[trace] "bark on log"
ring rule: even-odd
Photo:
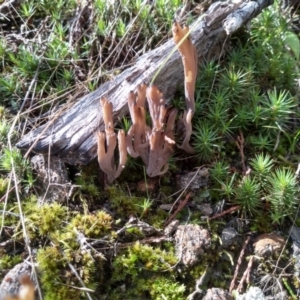
[[[99,102],[100,97],[106,96],[113,104],[114,118],[122,116],[128,111],[127,104],[127,96],[130,90],[134,90],[139,83],[151,81],[160,67],[163,65],[154,82],[163,93],[166,99],[170,99],[178,86],[183,85],[183,69],[180,56],[177,50],[166,62],[167,57],[175,47],[171,39],[163,45],[145,54],[139,58],[134,66],[127,69],[112,80],[99,87],[96,91],[85,96],[72,107],[64,111],[46,124],[28,133],[16,144],[19,149],[30,149],[35,152],[42,153],[49,153],[58,155],[68,164],[87,163],[96,157],[96,131],[103,128],[103,117]],[[219,56],[225,38],[240,28],[260,13],[262,9],[273,3],[273,0],[250,1],[218,2],[211,5],[206,14],[189,27],[193,29],[191,36],[198,52],[199,61]]]

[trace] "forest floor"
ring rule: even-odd
[[[256,299],[300,299],[300,284],[299,143],[300,76],[299,7],[283,7],[276,1],[251,22],[251,26],[239,31],[224,43],[224,50],[218,59],[200,62],[195,94],[196,110],[193,119],[193,133],[191,143],[197,154],[189,155],[177,148],[169,161],[168,173],[149,179],[141,159],[129,158],[121,176],[109,186],[96,160],[84,166],[64,164],[58,157],[20,151],[15,145],[25,134],[49,120],[59,107],[71,100],[75,102],[121,72],[141,55],[170,39],[173,19],[180,16],[182,22],[190,23],[206,11],[212,1],[187,1],[183,5],[180,0],[134,1],[130,0],[106,1],[29,0],[25,1],[0,1],[0,221],[0,277],[3,281],[0,287],[0,299],[7,293],[18,293],[18,274],[29,273],[36,287],[36,294],[39,299],[210,299],[214,293],[224,294],[218,299],[231,299],[255,286]],[[178,90],[171,104],[182,112],[184,108],[184,91]],[[126,114],[114,126],[127,132],[131,124],[130,116]],[[180,139],[180,129],[177,125],[175,139]]]

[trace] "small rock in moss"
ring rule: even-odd
[[[195,264],[199,260],[199,256],[203,254],[205,249],[209,247],[211,240],[210,234],[209,234],[208,230],[204,229],[198,225],[189,224],[187,225],[180,225],[177,230],[175,234],[176,250],[176,255],[181,261],[185,266],[191,266]]]
[[[254,253],[257,255],[262,256],[271,255],[275,252],[279,252],[284,246],[285,242],[285,239],[280,235],[276,233],[271,233],[269,234],[262,234],[256,238],[256,239],[253,245],[254,247]]]
[[[232,300],[234,299],[229,292],[220,288],[210,288],[212,289],[208,289],[206,294],[202,300],[212,300],[210,299],[217,300]]]

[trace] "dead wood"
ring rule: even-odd
[[[99,103],[99,99],[105,96],[113,105],[113,118],[121,117],[128,111],[127,98],[129,91],[134,90],[138,84],[152,81],[160,67],[162,67],[154,82],[162,92],[167,100],[173,96],[177,87],[183,84],[183,69],[179,52],[175,51],[166,62],[168,56],[174,48],[174,43],[171,38],[163,45],[141,56],[136,62],[134,66],[127,69],[112,80],[100,86],[96,91],[81,98],[74,106],[55,117],[50,121],[25,135],[16,146],[21,149],[30,149],[35,152],[42,153],[50,153],[58,155],[65,161],[71,164],[82,163],[86,164],[97,156],[97,142],[96,131],[104,129],[103,116]],[[197,49],[199,62],[220,56],[225,38],[240,28],[260,13],[262,9],[273,3],[273,0],[258,0],[254,1],[236,3],[226,2],[217,2],[211,5],[207,13],[190,26],[192,30],[191,37]]]

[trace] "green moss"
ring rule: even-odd
[[[36,199],[26,202],[24,211],[26,216],[26,228],[29,234],[32,238],[36,238],[42,236],[49,236],[57,230],[63,228],[63,224],[68,221],[68,212],[67,208],[58,203],[55,202],[51,204],[47,204],[39,205],[36,203]]]
[[[67,269],[67,261],[63,254],[58,247],[47,247],[39,250],[37,254],[37,261],[39,266],[40,274],[40,279],[44,293],[44,298],[47,300],[54,299],[61,300],[69,298],[74,299],[80,299],[80,291],[75,289],[70,289],[70,287],[63,284],[67,284],[72,285],[72,279],[74,275]]]
[[[107,192],[109,201],[113,209],[117,212],[118,216],[121,216],[127,218],[131,215],[139,216],[143,213],[143,209],[141,205],[143,201],[143,199],[136,197],[132,195],[129,195],[119,187],[117,186],[112,186],[107,188]]]
[[[72,265],[88,289],[96,290],[99,289],[103,283],[104,273],[103,269],[104,256],[93,248],[85,247],[81,242],[86,239],[94,239],[101,238],[108,234],[109,239],[113,239],[114,234],[111,230],[113,219],[109,214],[101,210],[94,213],[88,213],[83,215],[79,213],[69,212],[68,208],[58,203],[46,204],[40,206],[36,203],[36,199],[33,197],[25,200],[23,204],[24,206],[26,229],[33,243],[37,241],[42,242],[42,240],[44,245],[38,249],[36,259],[40,272],[40,278],[45,299],[86,299],[86,295],[82,290],[70,287],[81,287],[81,284],[71,268]]]
[[[173,279],[171,278],[167,278],[163,276],[158,276],[153,278],[152,278],[144,282],[141,280],[140,284],[145,286],[145,290],[148,290],[151,297],[151,299],[156,300],[172,299],[177,300],[183,300],[187,298],[185,297],[184,296],[185,288],[184,284],[181,284],[177,282]]]
[[[113,279],[115,281],[119,281],[129,277],[133,277],[133,279],[140,276],[139,273],[151,274],[153,271],[154,273],[161,272],[172,272],[172,267],[177,263],[177,259],[175,256],[173,251],[167,251],[163,250],[158,247],[152,247],[147,245],[143,245],[137,242],[127,250],[123,254],[118,256],[113,263],[114,268]]]
[[[94,214],[86,214],[88,215],[77,214],[72,218],[66,228],[67,231],[71,231],[75,229],[80,232],[84,234],[85,237],[90,238],[98,238],[106,234],[110,231],[113,220],[111,216],[105,212],[103,211],[99,211]]]
[[[6,270],[11,269],[17,264],[23,261],[21,255],[10,255],[2,253],[1,252],[0,265],[0,274],[2,274],[2,272]]]
[[[159,208],[156,208],[156,210],[150,213],[146,220],[153,226],[156,228],[163,228],[165,222],[169,216],[168,212]]]
[[[94,161],[87,166],[85,166],[81,167],[80,171],[77,175],[75,179],[76,184],[80,186],[80,190],[78,190],[76,194],[72,197],[74,198],[78,195],[83,195],[83,197],[90,200],[96,197],[99,198],[100,195],[99,182],[97,182],[97,176],[99,172],[99,167],[98,162]]]
[[[87,288],[94,290],[98,289],[103,283],[104,273],[103,269],[104,256],[92,248],[83,249],[80,245],[79,234],[84,233],[83,238],[100,238],[110,229],[112,218],[102,210],[94,215],[82,216],[78,214],[72,218],[66,227],[56,231],[51,236],[53,246],[49,246],[39,249],[37,256],[37,260],[41,274],[42,287],[45,295],[45,299],[86,299],[86,295],[82,290],[70,287],[73,286],[80,287],[81,285],[71,266],[73,266]]]
[[[0,198],[4,196],[8,191],[7,192],[8,182],[9,181],[8,178],[4,178],[0,177]]]
[[[138,242],[117,256],[113,263],[113,268],[112,281],[119,285],[123,283],[129,283],[127,297],[134,297],[151,296],[151,299],[163,299],[162,293],[164,296],[172,294],[174,298],[167,297],[167,299],[183,299],[182,296],[185,289],[183,285],[176,281],[174,274],[174,267],[178,261],[174,254],[174,250],[173,247],[166,247],[170,249],[163,249],[160,247],[152,247],[148,245],[143,245]]]

